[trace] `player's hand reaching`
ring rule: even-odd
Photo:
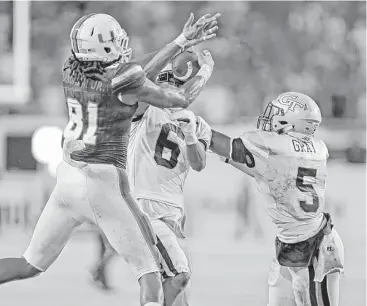
[[[208,50],[204,50],[201,52],[194,47],[192,48],[191,49],[197,54],[198,58],[198,62],[200,67],[201,67],[205,64],[207,64],[213,71],[214,65],[214,61],[211,54]]]
[[[185,137],[185,140],[188,145],[197,143],[196,130],[196,118],[195,114],[191,111],[186,109],[183,109],[172,113],[171,118],[171,120],[178,121],[180,125],[180,127]]]
[[[175,40],[176,44],[183,48],[187,48],[195,45],[207,40],[214,38],[218,29],[217,22],[218,24],[218,18],[222,15],[219,13],[214,14],[216,15],[211,16],[211,14],[207,14],[198,19],[195,23],[194,20],[194,15],[195,14],[191,13],[189,18],[184,27],[181,35]]]

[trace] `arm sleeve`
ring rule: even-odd
[[[240,163],[244,163],[245,161],[244,157],[245,155],[245,151],[246,149],[243,142],[241,138],[236,138],[232,140],[232,150],[231,159],[236,162]]]
[[[113,78],[111,82],[113,94],[118,94],[124,91],[134,89],[139,87],[143,85],[146,79],[146,75],[142,67],[134,63],[126,63],[119,67],[116,74]]]
[[[255,165],[255,156],[258,158],[268,159],[268,152],[267,148],[264,144],[263,140],[257,133],[253,133],[249,132],[250,133],[245,133],[238,138],[232,139],[232,152],[231,159],[236,162],[241,163],[245,163],[249,168],[253,168]]]

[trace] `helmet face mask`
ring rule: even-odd
[[[121,57],[120,62],[128,62],[131,60],[132,50],[128,45],[129,43],[129,38],[127,35],[126,31],[124,30],[120,27],[122,34],[113,38],[111,41],[116,47],[117,51],[117,54],[120,54]]]
[[[174,76],[171,63],[170,63],[165,67],[164,67],[162,71],[158,74],[157,79],[157,83],[166,84],[168,84],[172,86],[178,87],[182,86],[185,82],[179,80]],[[181,108],[169,108],[165,109],[165,112],[171,113],[183,109]]]
[[[183,86],[184,82],[179,80],[174,76],[172,68],[172,64],[168,64],[158,75],[157,79],[157,83],[164,83],[177,87]]]
[[[279,115],[284,115],[284,111],[280,108],[274,105],[273,105],[272,101],[267,104],[267,105],[263,114],[264,115],[259,116],[257,122],[257,128],[266,131],[272,131],[272,120],[274,116]]]
[[[129,62],[131,58],[132,50],[128,47],[129,39],[126,32],[114,18],[106,14],[91,14],[83,17],[78,20],[73,27],[70,35],[72,50],[76,58],[81,61],[101,61],[106,63],[115,62]]]
[[[301,93],[293,92],[288,92],[280,95],[274,100],[268,103],[263,115],[258,117],[257,128],[267,131],[277,132],[277,133],[281,134],[289,132],[294,132],[309,136],[313,136],[317,128],[321,122],[321,115],[320,110],[316,103],[309,97]]]

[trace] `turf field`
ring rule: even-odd
[[[209,157],[207,170],[199,174],[193,173],[189,179],[186,191],[189,217],[187,230],[190,236],[194,270],[191,292],[192,305],[203,306],[207,305],[214,306],[266,306],[267,298],[267,273],[272,255],[273,228],[261,205],[256,209],[256,215],[260,218],[264,233],[263,238],[255,238],[250,232],[241,240],[234,239],[236,219],[233,201],[244,178],[241,174],[220,163],[215,157]],[[115,306],[139,306],[138,285],[122,260],[116,259],[111,267],[111,280],[115,290],[109,294],[99,292],[89,281],[88,270],[96,257],[93,237],[87,233],[81,233],[72,239],[60,257],[47,273],[35,279],[0,286],[0,304],[6,306],[98,306],[102,305]],[[356,165],[331,162],[329,171],[328,196],[335,205],[329,209],[334,213],[333,219],[344,242],[346,253],[346,270],[341,286],[341,306],[365,306],[366,270],[366,232],[365,165]],[[15,231],[0,234],[0,256],[19,256],[27,244],[29,236]]]

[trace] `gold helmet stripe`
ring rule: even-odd
[[[77,35],[80,28],[84,21],[88,19],[90,17],[94,15],[96,15],[96,13],[92,13],[84,16],[79,19],[74,26],[71,32],[70,39],[71,37],[72,47],[72,48],[75,53],[79,53],[79,49],[77,43]]]

